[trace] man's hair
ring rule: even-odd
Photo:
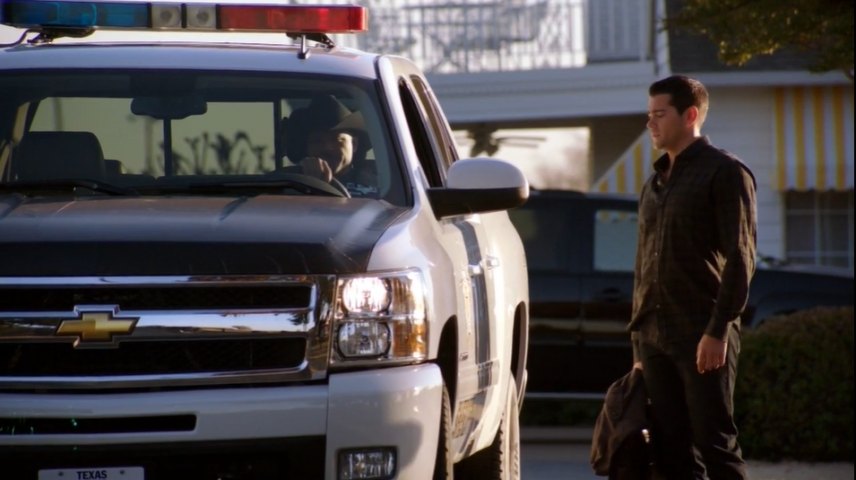
[[[701,126],[706,118],[709,104],[709,99],[707,90],[701,82],[695,79],[681,75],[675,75],[654,82],[649,88],[649,96],[665,94],[670,95],[670,104],[675,107],[679,114],[683,114],[686,110],[692,106],[698,107],[699,112],[699,118],[698,125]]]

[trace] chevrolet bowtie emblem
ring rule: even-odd
[[[85,312],[81,311],[78,319],[67,319],[62,321],[56,331],[57,336],[76,336],[74,347],[114,347],[118,345],[114,339],[114,335],[127,335],[132,332],[139,318],[114,318],[114,312],[108,311],[95,311]]]

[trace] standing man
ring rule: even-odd
[[[669,480],[704,479],[718,480],[745,479],[746,475],[733,416],[733,395],[740,344],[740,317],[746,306],[756,251],[756,212],[755,183],[752,173],[736,156],[715,147],[700,132],[708,110],[708,92],[698,80],[674,75],[651,84],[649,91],[647,127],[655,147],[665,152],[654,164],[655,172],[642,188],[639,206],[639,230],[632,317],[629,326],[634,346],[634,365],[642,370],[652,409],[658,468]]]

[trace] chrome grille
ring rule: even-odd
[[[119,305],[125,310],[190,310],[213,309],[306,308],[310,303],[311,288],[307,286],[294,286],[286,288],[279,286],[234,286],[212,285],[202,286],[174,285],[173,286],[147,287],[70,286],[60,287],[26,286],[0,289],[0,310],[11,311],[56,311],[71,310],[76,305],[87,305],[98,304]]]
[[[293,369],[300,366],[305,356],[306,341],[302,338],[275,338],[271,339],[231,339],[172,341],[149,341],[121,342],[117,348],[97,349],[76,349],[69,343],[28,343],[0,344],[0,376],[29,376],[66,375],[79,376],[102,375],[148,375],[209,372],[232,372],[274,369]]]
[[[331,305],[335,284],[335,276],[297,276],[48,278],[0,278],[0,390],[93,389],[182,387],[260,384],[264,383],[319,380],[326,377],[330,341]],[[82,317],[92,319],[92,312],[108,312],[99,316],[108,319],[135,319],[134,327],[104,342],[92,342],[77,330],[58,335],[59,326],[70,322],[85,330],[95,326],[80,327]]]

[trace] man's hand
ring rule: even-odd
[[[300,163],[302,168],[303,174],[318,178],[327,182],[331,181],[333,177],[333,171],[326,161],[318,157],[305,157]]]
[[[718,369],[724,366],[726,358],[727,346],[727,342],[718,339],[706,334],[702,336],[697,348],[697,368],[699,373],[704,373]]]

